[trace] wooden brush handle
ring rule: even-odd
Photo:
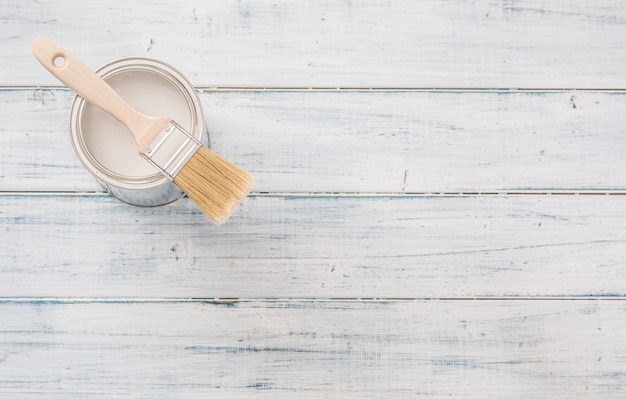
[[[32,44],[31,50],[33,54],[42,65],[51,73],[67,86],[87,101],[112,115],[127,127],[133,135],[137,143],[139,152],[143,153],[152,140],[165,126],[169,122],[169,118],[156,118],[142,114],[132,107],[99,76],[80,60],[65,49],[53,42],[45,38],[38,38]]]

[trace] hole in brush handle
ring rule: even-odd
[[[53,56],[52,63],[55,67],[60,68],[61,68],[65,65],[66,61],[65,56],[62,54],[57,54]]]

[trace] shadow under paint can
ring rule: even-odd
[[[130,204],[140,206],[157,206],[169,203],[183,196],[184,192],[139,154],[135,140],[126,127],[110,115],[89,103],[79,96],[75,96],[70,109],[70,131],[71,141],[77,156],[85,167],[113,197]],[[113,89],[133,107],[144,114],[160,117],[169,116],[204,144],[208,146],[208,135],[199,98],[193,87],[180,72],[165,63],[145,58],[126,58],[109,63],[96,71]]]

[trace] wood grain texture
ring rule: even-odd
[[[0,391],[8,398],[28,398],[41,395],[51,398],[88,397],[205,398],[212,395],[222,398],[246,397],[373,398],[387,397],[402,398],[421,396],[437,398],[495,397],[522,398],[548,396],[622,398],[626,377],[623,368],[626,345],[621,337],[626,309],[622,301],[427,301],[392,302],[301,301],[212,303],[206,302],[158,302],[152,303],[86,302],[72,303],[39,301],[0,303]]]
[[[105,196],[24,196],[1,196],[0,231],[4,231],[0,249],[4,260],[0,268],[0,294],[10,297],[159,297],[298,298],[439,298],[578,296],[624,296],[626,284],[626,196],[563,196],[557,195],[421,197],[254,196],[248,199],[223,227],[212,226],[188,198],[161,208],[134,208]]]
[[[341,87],[536,88],[624,88],[626,61],[622,49],[626,47],[626,5],[613,0],[560,2],[491,0],[455,1],[370,0],[355,2],[337,1],[265,1],[257,0],[209,2],[194,0],[173,6],[170,1],[110,0],[81,4],[68,0],[57,1],[9,0],[4,2],[2,14],[4,61],[0,70],[0,85],[56,84],[32,59],[27,49],[36,36],[47,36],[59,42],[94,67],[122,57],[146,55],[177,65],[197,85],[231,87]]]
[[[321,1],[311,0],[137,1],[5,0],[0,10],[3,61],[0,65],[0,343],[0,398],[201,398],[212,397],[399,398],[420,396],[438,398],[622,398],[626,389],[626,266],[626,165],[624,161],[626,113],[626,5],[613,0],[544,2],[537,0],[405,0]],[[39,35],[59,41],[94,68],[122,57],[145,56],[169,62],[187,76],[200,92],[214,149],[253,172],[258,182],[254,193],[223,227],[213,227],[188,198],[157,208],[131,207],[108,196],[74,156],[66,127],[72,92],[59,87],[30,54],[30,42]]]
[[[200,92],[213,149],[250,171],[256,179],[255,192],[382,192],[387,193],[552,191],[609,190],[626,190],[626,166],[622,160],[626,144],[626,92],[536,91],[527,92],[389,91],[256,91]],[[69,142],[68,117],[72,95],[68,90],[33,89],[11,90],[0,90],[2,121],[0,140],[0,189],[4,191],[103,191],[77,160]]]

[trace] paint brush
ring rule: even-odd
[[[133,108],[99,76],[81,61],[59,45],[45,38],[38,38],[32,43],[31,52],[43,66],[68,87],[89,102],[113,116],[126,126],[135,139],[140,154],[156,167],[186,193],[208,217],[218,224],[223,223],[237,207],[243,198],[248,195],[253,183],[251,175],[243,169],[204,146],[195,138],[174,121],[167,117],[155,117],[142,114]]]

